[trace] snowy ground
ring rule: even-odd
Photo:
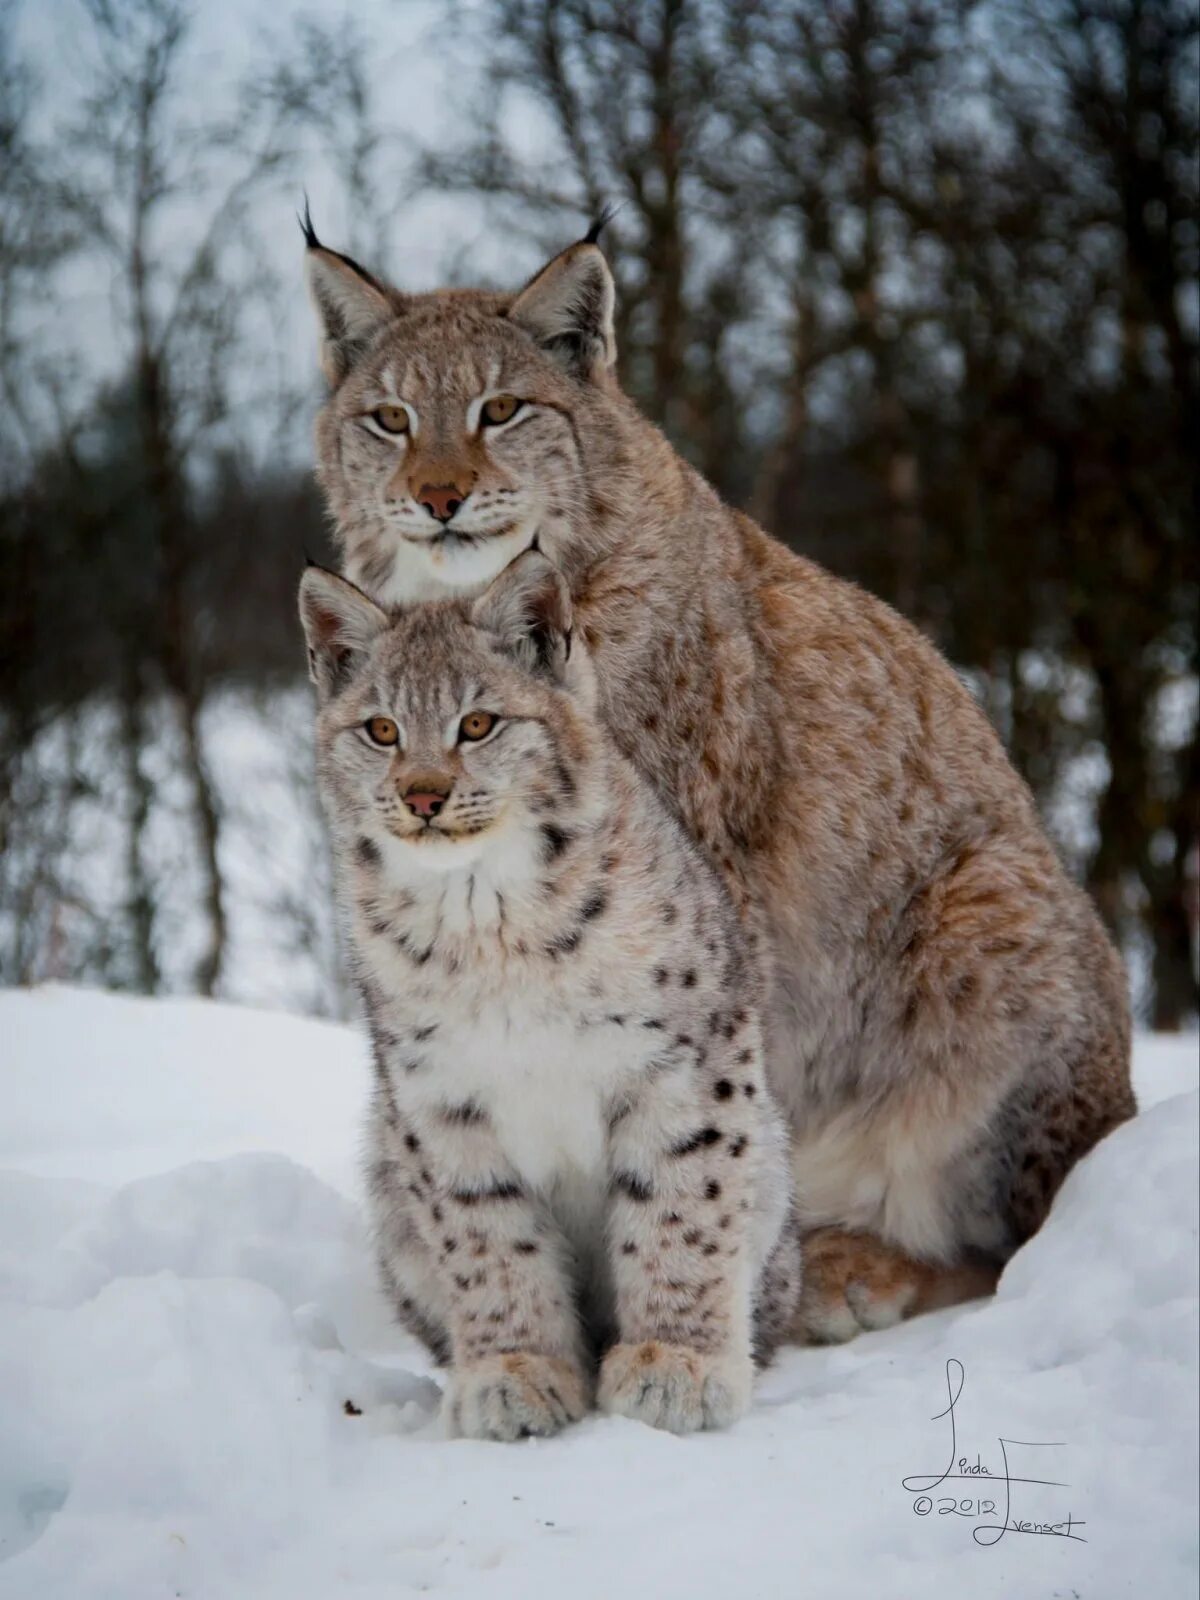
[[[486,1600],[723,1600],[943,1596],[1168,1600],[1197,1592],[1197,1040],[1143,1040],[1136,1065],[1144,1110],[1072,1175],[1044,1232],[1011,1263],[996,1301],[924,1319],[837,1350],[788,1351],[761,1380],[753,1413],[728,1434],[676,1439],[621,1420],[592,1418],[558,1439],[505,1446],[442,1440],[435,1418],[437,1390],[421,1351],[392,1328],[376,1296],[354,1199],[366,1060],[356,1036],[332,1025],[196,1003],[150,1003],[53,988],[0,997],[0,1597],[27,1600],[333,1600],[441,1592]]]

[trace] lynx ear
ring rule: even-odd
[[[523,328],[567,369],[583,379],[599,379],[617,358],[613,322],[615,290],[612,276],[601,250],[588,238],[560,253],[521,290],[507,312],[509,319]]]
[[[319,358],[322,371],[331,385],[339,382],[349,368],[358,349],[368,342],[377,329],[396,315],[397,308],[382,285],[351,258],[324,247],[317,238],[306,203],[301,225],[306,243],[306,280],[321,327],[322,337]]]
[[[308,647],[310,673],[322,702],[342,686],[372,642],[389,624],[388,615],[353,584],[313,564],[302,575],[299,592],[299,609]]]
[[[571,604],[568,586],[559,572],[540,552],[528,550],[511,563],[473,605],[470,617],[474,625],[493,635],[501,647],[531,672],[561,678],[570,655],[571,627]]]

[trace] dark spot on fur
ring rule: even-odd
[[[421,1148],[418,1136],[411,1132],[405,1135],[404,1142],[408,1150],[415,1152]]]
[[[437,1030],[437,1024],[435,1023],[418,1028],[413,1031],[412,1037],[415,1042],[424,1042],[433,1036]]]
[[[642,1022],[643,1028],[653,1030],[662,1030],[664,1026],[662,1019],[647,1019]]]
[[[753,1098],[757,1092],[755,1083],[746,1083],[743,1087],[743,1092],[747,1098]]]
[[[630,1256],[638,1254],[638,1248],[635,1242],[631,1240],[627,1240],[622,1245],[622,1255]]]
[[[539,1246],[535,1241],[529,1240],[519,1240],[514,1245],[514,1249],[518,1254],[527,1255],[538,1253]]]
[[[676,922],[678,915],[677,907],[674,904],[668,903],[663,905],[661,912],[661,919],[664,924],[670,926]]]
[[[954,1007],[960,1009],[964,1008],[974,996],[978,988],[977,979],[974,974],[967,973],[961,976],[951,988],[950,993],[951,1002]]]
[[[721,1193],[721,1188],[719,1182],[715,1180],[710,1180],[706,1185],[704,1193],[706,1199],[712,1200],[719,1198]]]
[[[697,980],[697,975],[695,969],[689,969],[682,974],[681,981],[681,985],[685,988],[690,988],[695,987]]]
[[[732,1083],[727,1079],[721,1079],[714,1086],[713,1092],[718,1099],[725,1100],[731,1098],[735,1091]]]
[[[505,1201],[523,1198],[524,1191],[520,1185],[514,1182],[500,1182],[481,1190],[454,1190],[451,1197],[460,1205],[466,1207],[493,1201]]]
[[[701,1230],[696,1228],[690,1228],[682,1236],[684,1244],[690,1247],[698,1245],[703,1240],[703,1234]]]
[[[655,970],[654,977],[655,984],[661,987],[665,985],[669,980],[669,971],[663,967],[659,967]]]
[[[477,1103],[469,1100],[459,1104],[442,1106],[439,1111],[440,1118],[447,1124],[462,1126],[473,1126],[488,1122],[487,1114]]]
[[[548,864],[562,855],[572,842],[572,835],[556,825],[547,822],[541,829],[544,861]]]
[[[673,1157],[680,1157],[688,1155],[704,1147],[713,1145],[721,1140],[721,1134],[719,1130],[710,1126],[697,1131],[684,1140],[671,1147],[668,1153]]]
[[[574,778],[564,763],[560,760],[555,762],[555,777],[564,796],[568,798],[574,797],[577,787]]]
[[[731,1141],[729,1147],[729,1153],[732,1157],[736,1158],[740,1157],[746,1148],[749,1142],[747,1136],[739,1136]]]
[[[351,1399],[347,1398],[343,1404],[343,1410],[345,1415],[350,1416],[358,1416],[362,1415],[362,1409],[355,1404]]]
[[[582,939],[583,931],[580,927],[559,935],[544,946],[545,953],[553,959],[557,959],[564,955],[570,954],[577,949]]]
[[[751,1049],[747,1048],[739,1052],[736,1058],[738,1064],[747,1064],[753,1059],[753,1053]]]
[[[580,916],[585,921],[594,920],[603,914],[608,904],[607,894],[599,889],[592,892],[581,907]]]
[[[619,1171],[613,1174],[612,1181],[613,1188],[631,1200],[640,1203],[645,1203],[653,1199],[653,1191],[649,1183],[638,1175],[625,1171]]]
[[[361,837],[356,841],[355,850],[355,856],[360,865],[365,868],[374,869],[380,867],[382,857],[378,848],[369,838]]]

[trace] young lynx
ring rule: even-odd
[[[764,1020],[770,1081],[793,1126],[799,1214],[809,1234],[801,1328],[808,1337],[841,1338],[981,1285],[1039,1224],[1070,1165],[1135,1108],[1129,1077],[1129,1021],[1122,966],[1086,896],[1068,880],[1041,828],[1032,799],[965,685],[916,630],[878,601],[799,558],[721,502],[620,392],[613,370],[613,280],[591,239],[567,249],[515,295],[470,292],[398,293],[319,244],[309,230],[308,264],[331,392],[317,424],[318,470],[351,576],[382,601],[475,592],[534,541],[564,574],[596,669],[600,716],[622,750],[664,795],[725,880],[766,957]]]
[[[451,1425],[469,1436],[502,1439],[553,1432],[587,1409],[598,1357],[600,1406],[677,1432],[724,1425],[749,1401],[753,1355],[765,1356],[794,1314],[801,1260],[791,1218],[786,1133],[765,1086],[754,966],[724,890],[674,820],[596,722],[592,665],[571,632],[567,589],[544,557],[524,554],[474,606],[447,601],[390,617],[349,583],[314,567],[305,573],[299,598],[319,700],[318,767],[354,964],[373,1036],[376,1085],[370,1120],[370,1192],[383,1275],[402,1319],[451,1367],[447,1406]]]

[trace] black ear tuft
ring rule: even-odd
[[[586,381],[601,382],[616,358],[613,318],[615,292],[612,276],[603,254],[589,236],[564,250],[528,282],[508,307],[507,316],[571,374]]]
[[[609,224],[619,209],[619,205],[610,202],[604,204],[598,216],[593,220],[581,242],[592,244],[598,244],[601,234]]]
[[[310,249],[322,248],[312,222],[309,199],[306,190],[304,196],[304,210],[302,215],[298,214],[297,218],[305,240],[306,247]]]
[[[336,386],[380,328],[397,315],[397,298],[390,295],[381,283],[350,257],[318,243],[306,205],[305,215],[300,220],[306,243],[304,274],[318,317],[322,337],[319,352],[321,367],[330,383]]]

